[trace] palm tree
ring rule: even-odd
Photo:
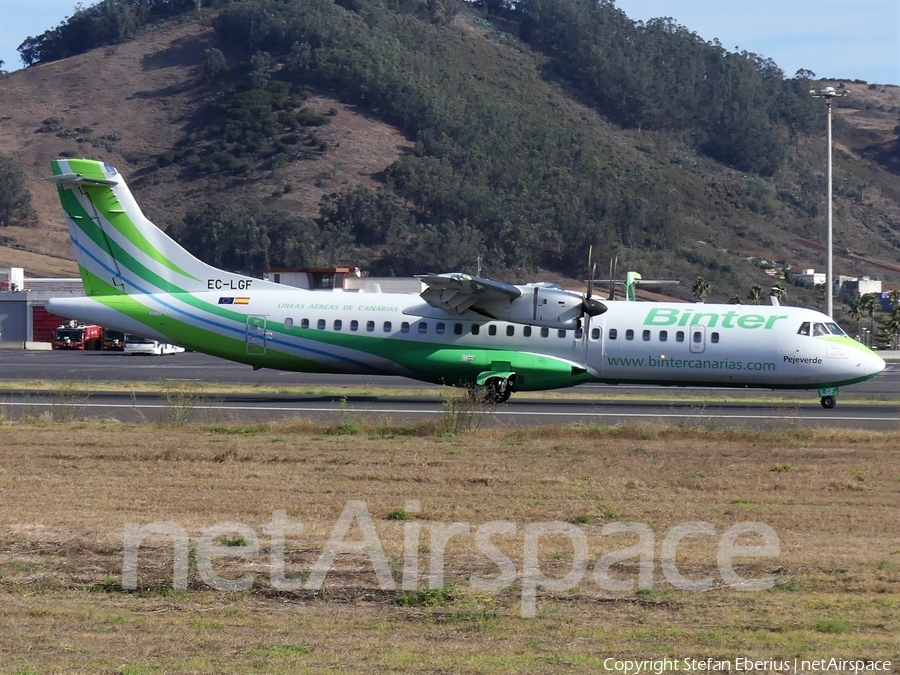
[[[734,294],[729,301],[730,304],[740,305],[743,301],[742,296],[738,294]]]
[[[698,275],[692,289],[692,294],[699,299],[700,302],[705,302],[705,300],[711,290],[711,285],[706,279]]]
[[[751,304],[758,305],[761,303],[763,295],[762,287],[758,284],[753,283],[751,286],[749,292],[750,300]]]
[[[896,312],[900,306],[900,289],[893,289],[888,295],[889,300],[891,305],[891,311]]]
[[[860,297],[861,305],[864,312],[870,319],[870,330],[874,335],[874,317],[875,313],[879,307],[879,303],[877,297],[874,293],[867,293]]]
[[[888,317],[884,324],[885,333],[890,336],[891,349],[897,349],[900,341],[900,307],[895,305],[895,308]]]
[[[854,298],[849,305],[848,314],[849,317],[856,322],[856,332],[858,337],[860,331],[860,322],[864,312],[861,299],[859,298]]]

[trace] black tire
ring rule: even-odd
[[[823,396],[820,401],[823,408],[828,409],[833,409],[836,404],[836,400],[834,396]]]

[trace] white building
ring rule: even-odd
[[[304,289],[321,291],[375,293],[421,293],[426,286],[418,279],[401,277],[371,277],[363,275],[358,268],[271,268],[264,273],[264,280]]]
[[[826,282],[826,274],[823,272],[816,272],[811,267],[810,269],[806,269],[801,273],[795,273],[794,277],[812,285],[824,285]]]

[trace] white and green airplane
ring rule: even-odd
[[[149,337],[252,366],[295,371],[394,375],[469,388],[496,401],[506,401],[512,392],[562,388],[589,382],[662,385],[818,389],[823,407],[833,408],[838,387],[872,378],[886,367],[882,358],[849,337],[823,313],[795,307],[608,301],[548,284],[511,285],[457,273],[421,276],[427,287],[421,295],[328,293],[294,288],[214,268],[198,260],[151,223],[140,210],[122,176],[113,166],[92,159],[59,159],[51,164],[85,290],[85,297],[50,299],[46,308],[54,313]]]

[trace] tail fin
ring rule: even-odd
[[[49,180],[56,183],[87,295],[132,294],[167,292],[194,292],[224,288],[249,288],[246,277],[217,269],[200,261],[164,233],[145,217],[116,168],[100,161],[83,159],[60,159],[51,161],[53,175]],[[269,284],[254,280],[254,288]]]
[[[630,271],[626,273],[626,300],[631,301],[636,301],[635,292],[635,282],[641,279],[641,275],[636,272]]]

